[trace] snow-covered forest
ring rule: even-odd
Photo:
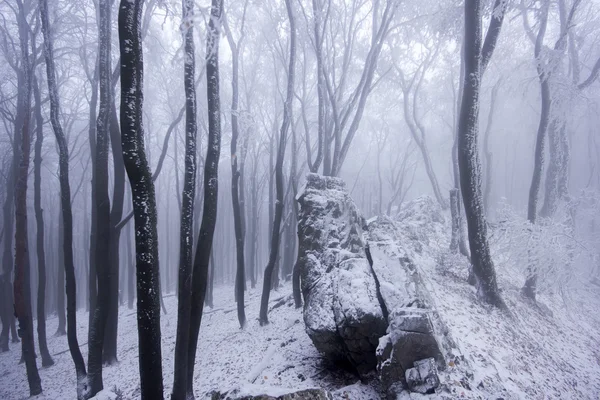
[[[225,399],[248,400],[600,399],[600,9],[596,0],[0,0],[0,388],[0,399],[157,400]]]

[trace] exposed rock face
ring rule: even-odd
[[[440,368],[445,368],[445,357],[458,352],[454,343],[448,334],[448,330],[436,311],[430,295],[420,275],[418,265],[428,262],[435,262],[432,255],[426,249],[433,237],[440,237],[434,231],[444,229],[444,218],[436,203],[429,198],[419,198],[405,206],[394,221],[385,217],[378,217],[370,222],[368,228],[368,240],[374,269],[381,286],[381,294],[389,311],[389,323],[388,334],[381,338],[377,352],[378,360],[378,370],[383,387],[389,392],[396,392],[399,381],[406,387],[406,372],[419,360],[433,358]]]
[[[276,392],[281,392],[281,389],[269,390],[272,392],[268,394],[249,394],[248,390],[236,389],[224,394],[220,394],[216,393],[212,395],[212,400],[332,400],[333,398],[331,394],[326,390],[316,388],[318,389],[306,389],[294,392],[279,394]],[[266,388],[264,392],[270,392]],[[254,392],[257,390],[250,390],[250,392]]]
[[[385,334],[387,324],[377,297],[376,286],[364,249],[363,232],[364,220],[347,192],[345,185],[341,179],[309,174],[305,188],[298,198],[300,208],[298,228],[299,244],[298,266],[301,274],[303,295],[305,300],[304,317],[307,332],[317,349],[333,361],[349,361],[361,375],[374,369],[377,363],[375,352],[380,337]]]
[[[436,364],[434,358],[429,358],[427,359],[421,360],[414,362],[414,368],[407,369],[405,376],[408,388],[412,391],[423,394],[429,394],[434,393],[436,388],[440,385],[440,381],[437,372]]]
[[[348,361],[363,375],[377,367],[383,386],[392,398],[401,390],[407,388],[406,373],[418,360],[429,359],[435,360],[440,368],[445,368],[445,358],[455,347],[444,324],[435,310],[433,302],[419,273],[418,264],[435,261],[428,248],[432,239],[441,235],[432,234],[445,229],[443,213],[430,198],[420,198],[404,207],[394,220],[384,217],[376,218],[366,225],[340,179],[309,174],[305,190],[297,197],[301,207],[298,226],[299,246],[298,264],[300,271],[305,302],[304,317],[307,332],[317,349],[330,359]],[[423,380],[430,376],[424,372]]]

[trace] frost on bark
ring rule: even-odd
[[[483,210],[481,183],[481,168],[479,159],[477,142],[479,107],[479,96],[481,77],[481,7],[480,0],[465,0],[465,25],[464,48],[465,75],[461,108],[458,125],[458,157],[460,176],[461,190],[465,208],[473,272],[477,280],[478,291],[480,296],[484,301],[502,308],[506,307],[499,294],[495,271],[487,238],[487,226]]]
[[[187,396],[193,399],[193,375],[197,345],[202,316],[204,302],[207,290],[207,279],[217,215],[218,193],[218,168],[221,146],[221,128],[219,87],[220,81],[218,59],[222,9],[223,4],[222,0],[212,0],[210,18],[207,35],[206,56],[207,99],[208,109],[208,143],[204,169],[204,198],[202,218],[194,259],[192,277],[192,285],[194,289],[192,296],[190,319],[190,338],[187,361],[188,365]]]
[[[38,372],[34,347],[33,322],[31,307],[30,265],[27,226],[27,185],[30,160],[31,139],[30,134],[31,97],[32,70],[28,46],[29,40],[29,28],[23,2],[17,0],[18,10],[18,27],[21,57],[18,86],[19,92],[23,92],[18,106],[22,109],[23,117],[14,128],[20,131],[19,142],[15,142],[15,152],[20,152],[14,196],[15,206],[15,247],[14,308],[18,323],[18,330],[22,345],[22,357],[25,362],[30,395],[35,396],[42,392],[41,380]]]
[[[224,19],[224,28],[232,54],[232,94],[231,117],[231,164],[232,178],[231,183],[232,203],[236,249],[236,260],[235,297],[237,305],[238,320],[241,328],[245,327],[246,322],[244,298],[245,272],[244,231],[243,226],[244,212],[243,205],[240,200],[243,190],[243,185],[240,185],[241,181],[241,172],[237,162],[241,162],[243,149],[238,145],[239,135],[239,122],[238,118],[239,110],[239,65],[240,49],[243,43],[244,35],[243,29],[244,25],[244,21],[242,21],[242,31],[239,39],[236,45],[226,19]]]
[[[186,99],[185,104],[186,127],[185,136],[185,159],[184,182],[181,205],[179,270],[178,277],[178,305],[177,332],[175,350],[175,364],[173,390],[171,400],[186,400],[186,394],[188,386],[187,359],[188,353],[190,332],[189,327],[190,319],[192,288],[193,237],[194,203],[196,187],[196,143],[197,131],[196,108],[195,73],[195,48],[193,36],[194,12],[194,0],[183,0],[182,30],[184,45],[184,87]]]
[[[140,388],[142,398],[163,399],[162,359],[161,352],[159,259],[158,254],[157,214],[156,207],[155,190],[145,151],[142,119],[143,113],[143,61],[141,32],[142,0],[120,0],[118,22],[121,63],[121,101],[120,105],[121,141],[124,161],[132,192],[135,228],[137,287],[137,317],[138,325]]]
[[[48,14],[48,0],[40,0],[40,14],[44,39],[44,55],[46,67],[48,90],[50,101],[50,117],[57,144],[59,156],[59,175],[61,199],[62,232],[62,250],[63,255],[66,284],[67,310],[67,339],[70,353],[74,363],[77,377],[77,398],[82,399],[88,394],[85,363],[79,347],[77,336],[76,305],[76,282],[73,251],[73,221],[71,203],[71,193],[69,179],[69,155],[67,142],[60,121],[60,106],[56,78],[52,37]]]
[[[288,132],[292,118],[292,105],[294,93],[295,62],[296,56],[296,41],[295,20],[291,0],[286,0],[285,2],[290,26],[290,53],[288,70],[287,89],[286,99],[284,105],[283,119],[279,136],[277,156],[275,166],[275,175],[276,197],[273,222],[271,233],[270,251],[268,263],[265,269],[259,316],[260,325],[265,325],[269,323],[268,318],[268,304],[271,287],[270,283],[277,259],[280,241],[280,228],[283,216],[284,200],[283,164]]]

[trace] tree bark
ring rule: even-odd
[[[180,245],[178,285],[178,310],[173,391],[171,396],[172,400],[186,400],[186,394],[188,386],[187,359],[190,332],[189,328],[191,307],[192,286],[193,240],[194,201],[196,189],[196,143],[197,131],[195,77],[195,48],[193,36],[194,16],[194,0],[183,0],[182,4],[183,12],[182,16],[184,49],[184,85],[186,100],[185,167],[180,219]]]
[[[498,291],[496,276],[487,238],[487,224],[483,213],[481,187],[481,169],[479,160],[477,143],[480,87],[481,75],[481,9],[480,0],[465,0],[465,23],[464,50],[465,76],[463,92],[461,108],[458,126],[458,157],[460,174],[461,188],[466,214],[473,271],[477,281],[479,295],[484,301],[501,308],[506,307]]]
[[[271,234],[270,253],[269,260],[264,273],[263,285],[259,318],[259,322],[261,326],[268,324],[268,304],[271,287],[270,285],[278,254],[280,238],[280,230],[283,213],[284,204],[283,171],[283,164],[288,132],[292,118],[292,105],[294,93],[295,64],[296,52],[296,35],[295,20],[291,0],[285,1],[290,27],[290,52],[288,72],[286,100],[284,106],[283,119],[279,136],[277,157],[275,165],[275,179],[276,193],[275,212]]]
[[[190,316],[190,340],[188,352],[188,380],[187,397],[193,399],[193,376],[198,339],[207,287],[207,279],[217,215],[218,197],[218,170],[221,145],[221,128],[219,86],[220,82],[219,73],[219,41],[221,25],[221,18],[223,5],[222,0],[212,0],[211,9],[211,17],[209,22],[207,35],[206,54],[207,101],[208,107],[208,143],[204,169],[204,199],[202,220],[194,259],[192,285],[195,289],[192,294],[192,300]]]
[[[110,365],[117,363],[118,309],[120,253],[120,240],[122,228],[116,227],[122,218],[124,202],[125,182],[125,170],[122,153],[119,124],[114,98],[111,99],[110,134],[110,143],[113,155],[113,165],[114,169],[113,186],[113,199],[110,214],[109,265],[110,265],[109,300],[106,328],[103,350],[103,364]]]
[[[236,249],[236,260],[235,295],[237,306],[238,321],[242,330],[246,324],[244,297],[245,269],[244,244],[244,235],[243,224],[244,212],[240,199],[240,192],[243,191],[243,186],[240,187],[240,179],[241,173],[238,167],[238,159],[241,159],[242,150],[238,152],[238,146],[239,128],[238,124],[239,86],[239,62],[240,48],[243,42],[244,34],[243,30],[237,44],[235,42],[225,18],[224,26],[227,38],[232,54],[232,95],[231,118],[232,131],[231,142],[231,169],[232,173],[231,184],[232,202],[234,225]]]
[[[102,365],[103,359],[103,352],[107,321],[109,311],[111,272],[109,252],[110,246],[110,200],[108,188],[108,155],[110,128],[110,109],[112,98],[110,79],[111,75],[111,0],[99,0],[98,4],[99,66],[99,106],[96,131],[96,149],[93,176],[96,204],[96,231],[95,260],[97,284],[97,299],[88,342],[88,375],[91,393],[92,397],[103,389]]]
[[[30,134],[31,92],[31,78],[32,70],[28,46],[29,38],[29,28],[23,2],[17,0],[18,10],[18,24],[19,38],[21,50],[20,77],[18,84],[19,91],[23,93],[19,106],[23,111],[23,118],[15,128],[20,130],[20,142],[15,142],[15,150],[20,151],[15,190],[15,259],[14,298],[15,314],[18,321],[18,332],[22,342],[22,357],[25,362],[30,395],[35,396],[42,392],[41,382],[37,367],[34,350],[33,320],[31,309],[30,266],[27,226],[27,186],[30,158],[31,139]]]
[[[36,136],[34,162],[34,206],[36,222],[36,245],[38,269],[37,315],[37,329],[40,352],[42,359],[42,366],[47,367],[55,364],[49,353],[46,336],[46,322],[45,307],[46,285],[46,262],[44,240],[44,225],[43,210],[41,204],[41,173],[42,157],[43,135],[43,119],[42,112],[41,97],[37,79],[34,74],[33,81],[33,89],[35,101]]]
[[[133,203],[135,227],[137,286],[137,309],[141,398],[163,400],[163,389],[160,316],[160,290],[157,221],[155,190],[144,147],[144,134],[142,121],[143,111],[143,57],[141,33],[141,21],[143,0],[121,0],[118,19],[121,66],[121,100],[120,113],[122,149],[125,166],[131,187]]]

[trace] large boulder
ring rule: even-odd
[[[443,213],[431,198],[420,198],[403,207],[395,218],[377,217],[367,223],[360,214],[340,179],[309,174],[306,185],[297,199],[300,205],[298,228],[299,245],[298,266],[302,281],[302,289],[305,301],[304,318],[307,332],[317,349],[331,360],[350,362],[362,376],[377,368],[383,387],[392,399],[400,392],[408,388],[406,371],[419,365],[420,360],[431,359],[441,370],[458,350],[448,334],[448,330],[436,311],[434,303],[420,274],[420,266],[435,262],[434,244],[445,235],[446,229]],[[413,377],[412,387],[421,390],[421,386],[413,383],[419,379],[414,370],[409,376]],[[430,382],[430,374],[424,373],[423,381]]]
[[[304,317],[306,331],[319,351],[333,361],[349,362],[362,375],[375,369],[377,362],[375,353],[380,337],[385,334],[387,326],[377,294],[376,283],[364,250],[363,229],[365,222],[348,193],[342,180],[309,173],[305,187],[298,197],[300,206],[298,228],[299,245],[298,264],[302,282],[302,290],[305,302]]]

